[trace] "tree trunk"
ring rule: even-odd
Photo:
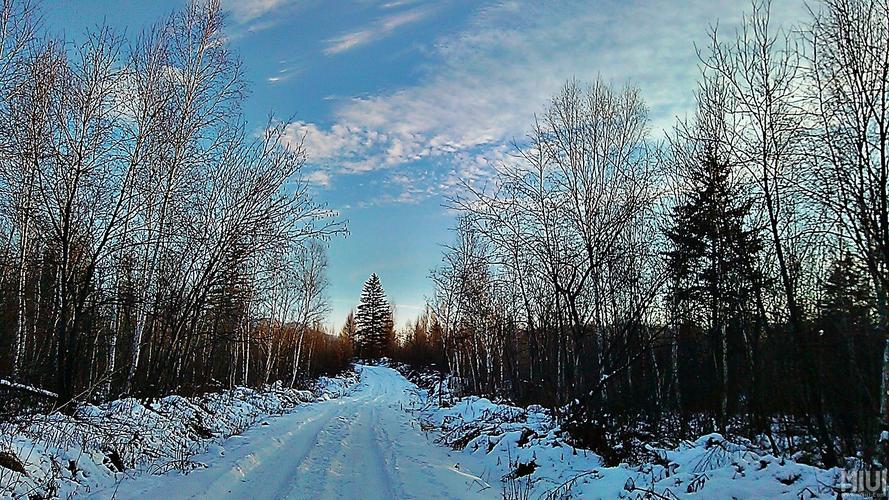
[[[880,433],[878,437],[878,449],[880,453],[881,462],[885,467],[889,462],[889,336],[884,341],[884,347],[881,370],[881,387],[880,410]]]

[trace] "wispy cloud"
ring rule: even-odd
[[[232,14],[235,21],[239,23],[247,23],[265,15],[285,5],[295,3],[294,0],[224,0],[223,7]]]
[[[425,7],[410,10],[381,18],[364,29],[342,35],[327,41],[328,45],[323,52],[328,55],[335,55],[357,47],[369,44],[389,36],[400,27],[422,20],[432,13],[432,8]]]
[[[619,85],[629,82],[640,88],[651,110],[653,133],[658,135],[692,107],[697,65],[694,42],[706,43],[707,29],[718,19],[723,30],[731,31],[739,24],[744,7],[731,0],[695,0],[679,9],[670,0],[620,2],[600,1],[594,8],[586,1],[544,5],[529,0],[505,2],[478,10],[472,22],[460,32],[440,39],[434,48],[437,61],[416,84],[390,92],[345,100],[336,107],[334,125],[325,129],[311,124],[299,124],[306,131],[309,154],[328,163],[333,173],[361,172],[381,168],[390,169],[389,178],[403,189],[392,201],[410,202],[455,187],[461,179],[484,181],[492,163],[506,158],[511,139],[522,137],[535,116],[569,77],[588,81],[599,77]],[[370,28],[332,40],[325,52],[335,54],[378,39],[402,25],[422,18],[427,12],[416,10],[383,19]],[[774,13],[777,22],[802,18],[804,3],[788,2]],[[417,159],[428,159],[442,168],[423,175],[410,175]]]
[[[336,123],[327,129],[320,128],[316,124],[297,121],[286,126],[285,133],[285,141],[291,144],[302,143],[308,153],[310,161],[316,164],[325,164],[335,159],[345,165],[349,163],[343,160],[356,160],[366,152],[375,144],[387,140],[379,132],[363,129],[340,123]],[[356,168],[355,171],[369,170],[369,168]]]
[[[383,9],[389,9],[401,7],[415,3],[419,0],[396,0],[385,3],[380,6]]]
[[[288,81],[302,72],[301,68],[293,66],[285,66],[280,69],[274,74],[266,78],[267,82],[272,85],[282,83]]]
[[[222,5],[231,23],[227,23],[226,35],[229,41],[237,41],[250,35],[274,28],[292,18],[292,14],[307,4],[307,0],[222,0]]]

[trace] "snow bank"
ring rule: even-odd
[[[683,443],[675,449],[648,447],[654,462],[633,466],[624,463],[617,467],[604,467],[601,458],[591,451],[574,448],[566,443],[561,430],[543,408],[534,406],[524,408],[494,403],[485,398],[467,397],[457,400],[451,407],[439,408],[431,400],[422,418],[440,430],[442,443],[482,460],[486,467],[501,475],[507,498],[582,498],[586,499],[645,498],[789,498],[800,499],[836,497],[836,489],[841,477],[841,469],[823,470],[769,454],[747,442],[732,442],[717,434],[703,436],[695,441]]]
[[[82,405],[71,416],[59,414],[30,416],[20,422],[0,424],[0,497],[69,497],[79,492],[87,492],[112,486],[124,475],[159,474],[175,469],[185,471],[206,466],[191,459],[213,444],[237,434],[264,418],[285,413],[301,404],[338,397],[346,393],[358,380],[355,373],[336,378],[321,377],[311,391],[286,388],[279,382],[259,390],[243,387],[194,397],[168,396],[150,404],[131,398],[118,400],[98,406]]]

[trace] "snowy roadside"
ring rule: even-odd
[[[640,498],[668,499],[683,498],[737,498],[741,499],[784,498],[804,499],[836,497],[842,471],[838,468],[826,470],[798,463],[788,458],[776,457],[748,442],[727,440],[718,434],[710,434],[669,449],[646,446],[654,460],[640,465],[621,464],[615,467],[607,467],[599,456],[592,451],[575,448],[568,444],[559,427],[541,406],[524,408],[496,403],[481,397],[449,398],[445,387],[445,405],[438,406],[439,398],[432,390],[420,390],[427,404],[419,414],[427,429],[438,430],[440,443],[479,460],[502,479],[505,499],[554,499],[577,498],[591,499]],[[415,372],[411,378],[425,386],[437,389],[433,376],[425,375],[425,384]],[[842,498],[859,498],[846,495]]]
[[[168,396],[149,404],[130,398],[113,401],[99,406],[82,405],[70,416],[57,413],[49,415],[34,415],[15,423],[0,423],[0,497],[29,498],[67,498],[76,494],[112,487],[122,479],[141,474],[160,474],[172,470],[186,471],[206,466],[192,458],[225,439],[241,433],[258,422],[267,426],[266,418],[284,414],[302,404],[332,399],[347,394],[357,382],[357,374],[350,373],[336,378],[320,377],[311,391],[285,388],[279,382],[257,390],[244,387],[192,397]]]

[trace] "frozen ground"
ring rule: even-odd
[[[478,458],[491,469],[491,474],[504,479],[503,486],[509,499],[681,499],[761,499],[782,498],[804,500],[816,498],[836,498],[841,477],[840,469],[825,470],[798,463],[787,457],[776,457],[747,442],[726,440],[718,434],[711,434],[681,444],[675,449],[663,449],[647,446],[653,462],[639,465],[622,464],[606,468],[599,456],[589,450],[577,449],[566,443],[558,425],[539,407],[522,408],[494,403],[487,399],[472,396],[458,399],[452,405],[442,408],[431,406],[423,412],[425,420],[441,432],[441,443],[461,449],[465,456]],[[862,498],[857,495],[845,495],[846,499]]]
[[[168,397],[146,406],[131,400],[116,401],[100,408],[85,406],[73,416],[50,415],[36,427],[13,433],[0,433],[0,498],[11,489],[17,494],[66,497],[85,493],[92,498],[421,499],[452,498],[562,499],[795,498],[836,498],[840,469],[823,470],[769,454],[747,442],[731,442],[714,433],[682,444],[676,449],[649,448],[653,463],[606,467],[595,453],[567,445],[558,426],[541,407],[518,408],[477,397],[460,398],[443,407],[392,368],[358,365],[359,379],[323,379],[314,394],[272,386],[261,392],[243,388],[195,398]],[[2,450],[13,450],[26,474],[12,472]]]
[[[489,485],[482,458],[455,452],[434,443],[409,409],[421,402],[416,387],[394,370],[386,367],[359,366],[360,383],[342,397],[296,408],[293,412],[231,438],[194,459],[210,466],[186,474],[170,473],[160,476],[142,476],[93,493],[93,498],[226,498],[360,499],[501,498],[498,475]]]
[[[312,385],[312,390],[295,390],[276,383],[257,390],[243,387],[190,397],[171,395],[152,402],[146,402],[131,398],[117,400],[97,406],[86,404],[79,406],[70,416],[61,413],[25,415],[13,420],[0,423],[0,498],[67,498],[109,488],[130,477],[190,470],[206,466],[196,458],[226,442],[226,438],[239,434],[254,426],[274,422],[274,416],[285,414],[302,405],[318,401],[326,402],[347,393],[357,380],[353,373],[334,378],[322,377]]]

